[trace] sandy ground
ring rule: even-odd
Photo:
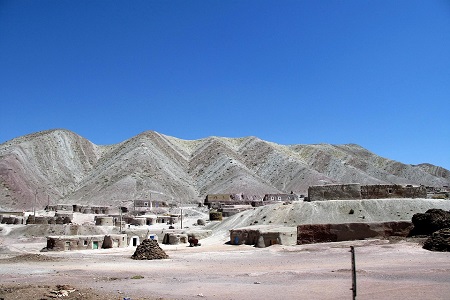
[[[264,249],[246,245],[235,246],[226,244],[229,239],[228,229],[238,227],[271,218],[285,222],[307,219],[307,222],[316,223],[323,220],[308,220],[309,216],[324,216],[337,222],[348,215],[349,207],[326,209],[320,213],[322,203],[305,204],[301,203],[295,206],[277,205],[245,212],[218,223],[211,223],[205,228],[215,230],[210,238],[201,239],[201,247],[190,247],[186,244],[174,245],[160,245],[170,257],[164,260],[138,261],[130,259],[136,248],[107,249],[55,252],[40,252],[46,245],[45,235],[22,226],[0,224],[0,299],[56,299],[60,290],[72,291],[69,295],[59,298],[68,300],[153,299],[351,299],[352,293],[350,246],[355,245],[357,277],[357,299],[450,299],[450,253],[431,252],[423,249],[417,240],[371,240],[291,246],[275,245]],[[412,213],[429,209],[423,205],[436,205],[440,203],[412,201],[402,210]],[[358,210],[368,218],[389,219],[393,216],[378,216],[380,210],[362,207]],[[206,213],[192,211],[192,216],[183,223],[194,229],[193,223],[199,218],[206,218]],[[403,206],[403,201],[377,201],[372,206],[377,207],[381,204]],[[93,216],[75,215],[77,223],[92,222]],[[397,213],[400,208],[391,208],[382,210]],[[347,205],[370,205],[352,202]],[[328,204],[343,206],[344,202]],[[314,210],[314,214],[308,210],[309,205]],[[167,227],[164,223],[157,226]]]
[[[185,245],[160,245],[171,258],[165,260],[135,261],[130,258],[135,249],[131,248],[38,253],[39,249],[44,246],[44,242],[20,243],[13,245],[12,252],[3,251],[0,257],[0,297],[7,299],[44,299],[26,291],[25,287],[45,287],[60,284],[77,288],[77,299],[195,299],[351,299],[351,269],[350,244],[355,246],[357,274],[357,299],[450,299],[450,253],[430,252],[421,248],[417,241],[399,241],[375,240],[290,246],[277,245],[261,249],[246,245],[236,246],[224,244],[215,238],[202,240],[202,246],[192,248]],[[19,298],[13,298],[14,293],[5,293],[5,287],[22,287],[22,293]]]

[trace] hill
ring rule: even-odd
[[[36,207],[41,208],[48,204],[64,203],[119,206],[123,201],[134,199],[155,199],[185,203],[202,201],[207,194],[218,193],[241,193],[248,197],[261,197],[267,193],[289,193],[306,194],[308,186],[326,183],[350,183],[373,184],[383,183],[424,185],[441,187],[450,183],[450,171],[430,164],[410,165],[381,157],[355,144],[337,145],[324,144],[310,145],[280,145],[254,137],[234,138],[212,137],[196,140],[184,140],[151,131],[144,132],[121,143],[112,145],[97,145],[71,131],[58,129],[40,132],[16,138],[0,145],[0,209],[11,210],[32,209],[36,201]]]

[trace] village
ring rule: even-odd
[[[186,244],[194,245],[191,240],[199,241],[212,235],[211,222],[214,224],[239,213],[258,207],[281,203],[285,205],[300,201],[311,202],[333,200],[394,199],[424,199],[448,195],[448,187],[436,188],[407,185],[371,185],[349,184],[332,184],[309,187],[307,196],[293,194],[267,194],[260,200],[240,194],[210,194],[206,196],[204,202],[180,208],[173,202],[158,200],[132,200],[122,201],[130,205],[116,208],[109,206],[93,206],[74,204],[64,204],[48,205],[43,209],[36,209],[31,212],[4,212],[0,214],[0,222],[7,225],[28,226],[46,225],[50,228],[57,225],[64,225],[64,234],[46,236],[47,244],[41,251],[62,251],[132,247],[136,247],[145,239],[156,240],[164,244]],[[311,238],[311,232],[322,230],[323,224],[305,224],[301,222],[296,226],[251,224],[245,228],[229,228],[229,243],[235,245],[246,244],[266,247],[274,244],[291,245],[320,242],[350,240],[378,237],[386,237],[393,235],[406,237],[412,225],[410,220],[379,222],[372,224],[362,219],[357,222],[346,224],[334,224],[327,230],[335,232],[334,239],[325,239]],[[188,212],[195,212],[193,219]],[[107,234],[96,234],[101,231]],[[397,230],[392,230],[393,225]]]
[[[420,278],[428,278],[426,297],[441,299],[449,292],[447,282],[449,272],[438,272],[436,268],[446,268],[448,257],[422,249],[423,239],[409,236],[414,227],[411,220],[415,214],[439,208],[449,212],[448,189],[406,185],[373,185],[345,184],[335,185],[310,186],[307,195],[285,194],[267,194],[259,199],[241,194],[208,194],[202,203],[180,205],[159,199],[123,201],[125,205],[117,207],[73,204],[55,204],[25,212],[1,213],[0,276],[3,283],[0,296],[11,295],[16,289],[22,299],[51,299],[78,294],[79,299],[260,299],[269,293],[281,295],[285,299],[297,299],[299,294],[308,293],[310,299],[346,299],[350,296],[351,278],[348,248],[356,246],[361,299],[403,299],[404,295],[419,294],[424,286],[397,282],[397,291],[389,290],[390,282],[379,278],[394,273],[401,278],[409,278],[411,270]],[[329,293],[321,287],[324,280],[333,286]],[[146,259],[145,263],[139,262],[134,259]]]

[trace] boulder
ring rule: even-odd
[[[413,230],[411,231],[411,235],[430,235],[434,232],[444,228],[450,228],[450,212],[440,209],[429,209],[424,213],[420,213],[414,214],[412,218],[412,222],[414,226]]]
[[[450,252],[450,228],[446,228],[437,231],[432,234],[425,242],[423,246],[424,249],[432,251],[449,252]]]

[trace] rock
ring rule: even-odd
[[[432,234],[425,242],[423,246],[424,249],[432,251],[449,252],[450,252],[450,228],[446,228],[437,231]]]
[[[412,222],[414,226],[413,230],[411,231],[411,235],[430,235],[434,232],[444,228],[450,228],[450,212],[440,209],[429,209],[424,213],[420,213],[414,214],[412,218]]]
[[[165,251],[161,249],[157,241],[149,239],[144,239],[141,244],[137,246],[135,253],[131,256],[132,259],[139,260],[144,260],[165,259],[170,257],[165,253]]]

